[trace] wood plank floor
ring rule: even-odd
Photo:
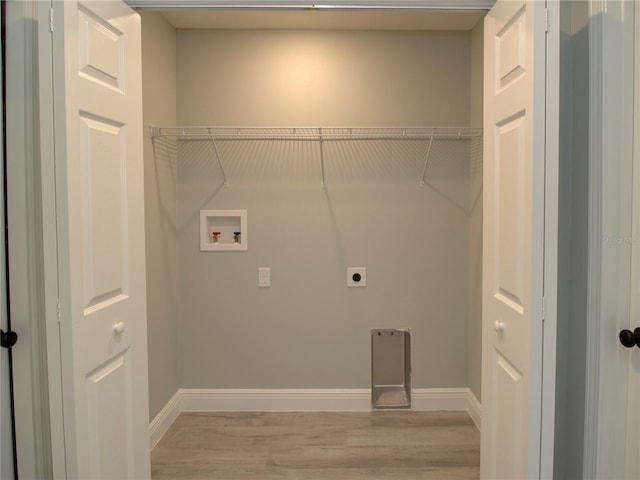
[[[479,479],[480,435],[466,412],[377,411],[361,413],[182,413],[151,453],[153,480],[181,479],[235,480],[240,479],[279,480],[348,480],[361,479],[374,480]]]

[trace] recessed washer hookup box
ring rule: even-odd
[[[372,397],[372,405],[374,409],[411,409],[411,364],[410,329],[372,329],[371,334]]]

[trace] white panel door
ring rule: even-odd
[[[541,364],[544,216],[544,94],[539,96],[540,68],[544,73],[544,23],[539,23],[544,17],[544,2],[499,0],[485,19],[484,146],[483,337],[481,465],[481,477],[487,479],[514,479],[537,478],[539,474]],[[542,33],[542,43],[536,41],[536,27]]]
[[[60,291],[67,470],[70,477],[101,479],[144,479],[150,476],[149,457],[143,182],[140,17],[121,1],[54,2],[54,72],[56,124],[56,162],[59,237]]]

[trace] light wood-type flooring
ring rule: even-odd
[[[361,479],[374,480],[479,479],[480,434],[466,412],[376,411],[359,413],[181,413],[151,454],[153,480],[182,479],[234,480],[239,479],[276,480],[348,480]]]

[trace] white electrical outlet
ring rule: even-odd
[[[266,267],[264,268],[258,268],[258,286],[261,287],[269,287],[271,286],[270,275],[270,268]]]
[[[347,270],[347,287],[366,287],[366,267],[348,267]]]

